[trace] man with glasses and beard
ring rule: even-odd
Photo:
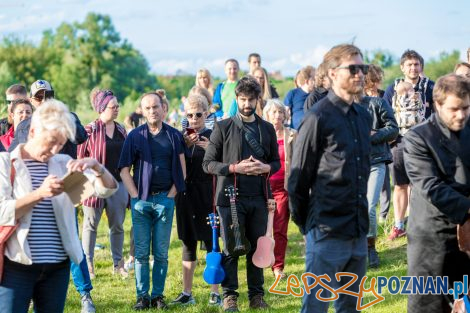
[[[222,262],[226,277],[222,283],[223,291],[223,306],[225,312],[238,312],[237,300],[238,296],[238,261],[239,257],[228,252],[227,242],[231,240],[228,236],[228,231],[232,223],[230,203],[229,199],[226,195],[226,189],[230,184],[238,188],[236,197],[237,205],[236,212],[240,225],[246,229],[246,237],[252,247],[247,253],[246,258],[248,289],[250,308],[267,308],[268,306],[264,300],[264,282],[263,269],[256,267],[251,260],[256,249],[257,239],[265,234],[266,230],[268,213],[267,208],[267,198],[272,198],[268,182],[269,175],[279,170],[280,164],[275,130],[273,126],[255,114],[256,104],[262,88],[253,77],[242,77],[235,88],[236,101],[238,106],[238,115],[216,123],[209,142],[203,161],[203,168],[206,173],[218,176],[215,196],[221,223],[221,233],[225,248],[225,253]]]
[[[306,237],[306,271],[318,276],[326,274],[331,278],[330,287],[337,289],[350,281],[352,277],[344,277],[337,281],[334,274],[341,272],[355,273],[359,278],[347,289],[354,292],[359,292],[359,283],[366,273],[368,220],[367,185],[370,167],[370,139],[372,120],[366,109],[352,100],[363,92],[364,78],[368,71],[368,65],[363,64],[363,56],[360,50],[353,45],[346,44],[333,47],[323,58],[332,85],[328,95],[313,106],[306,114],[301,124],[292,159],[291,174],[288,183],[289,198],[292,218]],[[301,312],[327,312],[329,303],[318,300],[315,295],[320,291],[323,298],[329,298],[331,293],[318,285],[309,292],[305,293]],[[336,312],[356,312],[357,297],[341,294],[334,304]],[[308,284],[313,285],[313,279],[309,278]]]

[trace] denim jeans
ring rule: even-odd
[[[147,201],[139,200],[136,198],[131,199],[132,219],[134,233],[135,251],[135,273],[137,297],[149,297],[150,285],[150,276],[149,263],[150,247],[152,247],[152,253],[154,258],[154,262],[152,274],[152,287],[151,298],[161,295],[163,295],[165,282],[168,268],[168,252],[172,227],[174,208],[174,198],[167,198],[168,192],[162,192],[148,197]]]
[[[27,313],[30,305],[30,301],[33,300],[35,313],[59,313],[64,311],[65,302],[70,274],[69,269],[69,260],[59,263],[25,265],[15,262],[10,261],[5,256],[3,279],[0,285],[0,313]]]
[[[367,235],[368,238],[377,238],[377,222],[376,213],[381,191],[383,186],[386,172],[386,167],[385,163],[376,163],[378,164],[371,165],[370,174],[368,181],[367,194],[369,214],[369,231]]]
[[[90,292],[93,288],[89,274],[86,259],[83,253],[83,258],[79,265],[73,262],[70,262],[71,265],[70,268],[74,284],[77,291],[82,296],[85,294]],[[78,219],[76,219],[77,230],[78,232]]]
[[[326,282],[332,289],[337,289],[350,281],[351,277],[342,277],[338,283],[334,275],[339,272],[346,272],[358,274],[358,278],[355,283],[348,287],[348,290],[355,292],[359,291],[360,282],[366,273],[367,257],[367,241],[365,235],[359,238],[349,239],[343,239],[332,237],[316,228],[312,228],[307,234],[306,239],[306,272],[309,272],[317,276],[326,274],[331,278],[331,282]],[[303,299],[302,304],[301,313],[326,313],[328,310],[329,302],[323,302],[317,299],[315,295],[319,290],[323,290],[320,295],[325,298],[331,297],[331,293],[319,285],[311,289],[309,294],[305,293]],[[340,313],[345,313],[358,312],[356,309],[357,298],[349,295],[341,294],[338,299],[334,301],[335,312]],[[307,281],[310,286],[314,283],[313,278],[308,278]]]
[[[391,194],[390,173],[390,166],[386,164],[385,173],[384,183],[383,185],[380,197],[380,216],[385,219],[388,215],[390,207]]]

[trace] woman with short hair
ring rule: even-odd
[[[70,156],[58,153],[69,138],[74,141],[76,128],[74,118],[63,103],[54,99],[48,99],[32,115],[31,126],[27,143],[18,145],[11,153],[0,153],[0,180],[0,226],[20,225],[6,243],[3,278],[0,284],[0,312],[27,313],[32,299],[35,312],[63,312],[70,275],[70,259],[78,265],[83,257],[76,225],[76,218],[74,205],[64,190],[64,183],[62,179],[68,172],[82,172],[92,184],[96,195],[103,198],[111,196],[117,189],[117,183],[110,173],[95,159],[88,158],[74,161]]]
[[[28,118],[32,115],[33,111],[33,107],[28,99],[18,99],[12,101],[10,110],[9,115],[13,121],[13,125],[9,129],[6,134],[0,136],[0,144],[4,147],[6,152],[8,150],[14,138],[14,133],[16,129],[20,122]]]

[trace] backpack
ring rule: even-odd
[[[396,90],[397,85],[404,79],[399,79],[395,80],[394,87],[394,94],[392,98],[392,106],[397,123],[400,130],[400,134],[403,135],[412,127],[424,121],[425,119],[426,108],[425,108],[424,104],[426,100],[426,92],[429,80],[425,77],[420,79],[417,92],[420,96],[416,99],[407,95],[398,96]]]

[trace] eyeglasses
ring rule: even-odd
[[[351,75],[357,75],[360,69],[364,75],[368,75],[367,74],[369,70],[369,65],[365,64],[351,64],[347,66],[339,66],[335,68],[338,69],[348,69]]]
[[[108,106],[105,108],[112,110],[119,110],[119,105],[115,106]]]
[[[186,115],[188,119],[192,119],[195,115],[196,117],[197,118],[201,118],[203,114],[203,112],[198,112],[196,113],[189,113]]]

